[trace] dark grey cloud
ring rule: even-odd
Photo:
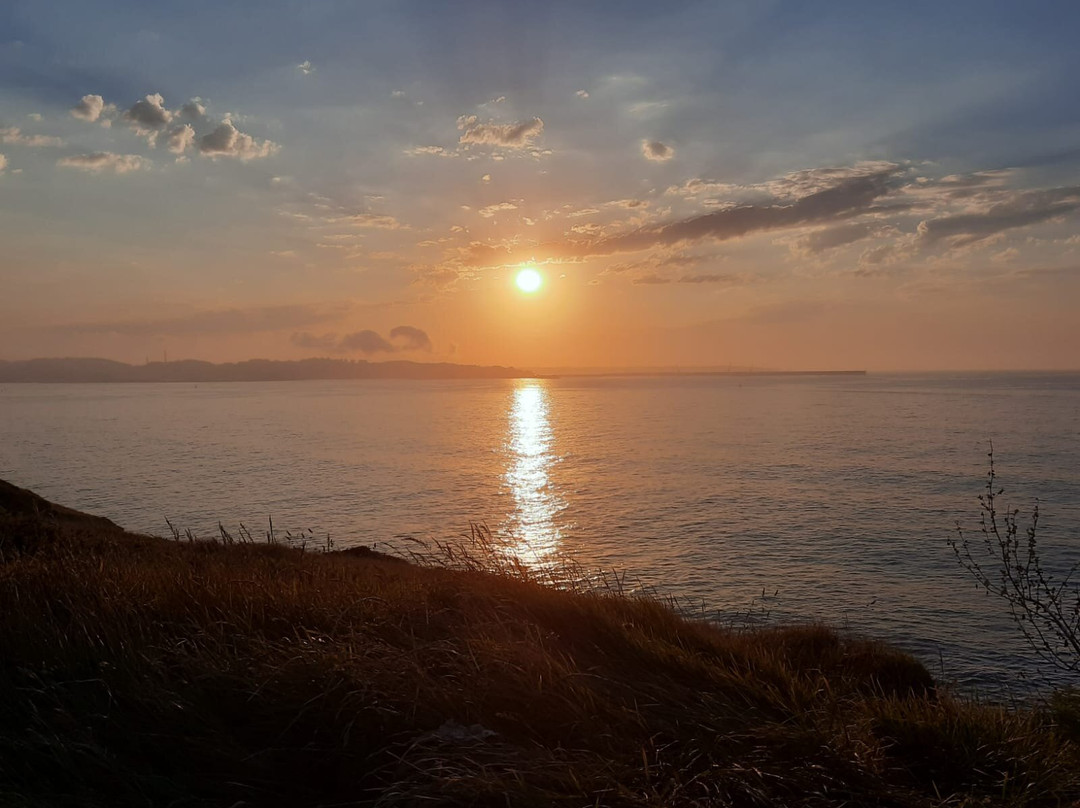
[[[138,133],[145,136],[151,145],[155,145],[158,134],[167,127],[174,117],[173,113],[164,106],[164,100],[162,95],[158,93],[152,93],[144,97],[123,113],[122,118]]]
[[[1056,188],[1017,192],[1005,200],[992,205],[983,211],[945,216],[922,221],[918,226],[919,240],[925,245],[946,241],[956,247],[985,239],[1008,230],[1040,223],[1080,210],[1080,186]]]
[[[336,349],[339,352],[357,352],[365,354],[390,353],[395,351],[395,347],[377,332],[369,329],[347,334],[341,337]]]
[[[642,143],[642,152],[644,157],[650,161],[663,162],[670,160],[674,155],[675,151],[673,147],[656,140],[644,140]]]
[[[423,351],[429,352],[434,349],[427,332],[413,326],[401,325],[390,330],[388,339],[374,330],[366,329],[341,335],[332,333],[318,335],[307,332],[294,333],[291,338],[291,342],[298,347],[341,354],[354,353],[369,355],[384,353]]]
[[[82,333],[115,334],[129,336],[185,335],[194,334],[255,333],[308,326],[339,319],[348,312],[348,306],[336,304],[328,306],[289,305],[197,312],[184,316],[151,320],[135,320],[74,324],[63,329]]]
[[[802,172],[799,181],[804,188],[819,188],[792,201],[738,204],[707,213],[669,222],[649,225],[616,236],[548,243],[532,247],[512,249],[479,244],[469,246],[472,263],[483,266],[518,262],[538,257],[556,260],[567,260],[660,248],[672,248],[707,239],[722,241],[745,237],[756,233],[816,224],[839,223],[877,210],[876,202],[901,186],[906,167],[888,162],[842,169],[825,169],[815,172]]]
[[[309,349],[328,351],[333,351],[337,348],[339,341],[338,335],[333,333],[320,335],[316,335],[308,332],[300,332],[292,334],[290,340],[293,344],[298,347]]]
[[[856,223],[827,228],[814,231],[796,240],[794,246],[796,252],[811,255],[859,241],[869,236],[873,231],[873,226],[869,224]]]
[[[207,119],[206,107],[203,103],[201,98],[192,98],[180,108],[179,116],[183,119],[195,122],[200,122]]]
[[[870,173],[844,177],[831,186],[799,198],[789,204],[744,204],[668,223],[648,226],[620,235],[580,245],[580,254],[596,255],[639,250],[661,246],[673,246],[706,238],[721,241],[747,236],[754,233],[815,223],[843,220],[866,212],[874,202],[895,188],[897,178],[903,170],[898,166],[891,166]]]
[[[402,325],[394,328],[390,331],[390,338],[401,346],[400,350],[418,350],[431,351],[433,346],[428,334],[422,330],[412,326]]]
[[[520,149],[530,146],[532,141],[544,131],[544,122],[538,117],[524,121],[507,124],[481,123],[475,114],[458,118],[458,128],[463,131],[458,141],[463,144],[478,144]]]

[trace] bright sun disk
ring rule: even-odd
[[[527,268],[520,271],[516,276],[515,281],[518,288],[522,291],[528,293],[536,292],[542,285],[543,279],[540,273],[536,269]]]

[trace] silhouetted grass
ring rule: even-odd
[[[735,631],[687,620],[657,599],[578,586],[549,586],[480,538],[406,563],[368,552],[318,553],[254,541],[173,541],[133,536],[103,522],[0,500],[0,804],[20,806],[614,805],[1061,805],[1080,796],[1077,749],[1048,714],[964,702],[936,691],[928,672],[911,657],[877,643],[848,638],[818,626]]]

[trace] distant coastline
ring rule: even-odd
[[[866,375],[866,370],[789,371],[745,369],[643,369],[552,372],[538,373],[513,367],[403,361],[369,362],[365,360],[328,359],[278,360],[253,359],[240,362],[218,364],[196,360],[157,362],[135,365],[100,358],[45,358],[29,360],[0,361],[0,383],[161,383],[240,382],[390,379],[418,380],[473,379],[734,376],[738,377],[801,376],[845,376]]]
[[[864,376],[868,373],[865,369],[847,370],[816,370],[794,371],[772,370],[674,370],[608,371],[563,373],[551,374],[552,376],[564,378],[627,377],[684,377],[689,376],[698,377],[729,376],[742,377],[808,376]]]
[[[91,358],[60,358],[11,361],[0,361],[0,383],[54,383],[239,382],[387,379],[489,379],[534,377],[533,373],[510,367],[400,361],[370,362],[363,360],[329,359],[310,359],[286,361],[256,359],[233,363],[218,364],[195,360],[186,360],[132,365],[111,360]]]

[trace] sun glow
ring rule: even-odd
[[[517,286],[522,292],[531,293],[538,291],[542,285],[543,281],[543,277],[537,270],[530,268],[526,268],[517,273],[515,280]]]

